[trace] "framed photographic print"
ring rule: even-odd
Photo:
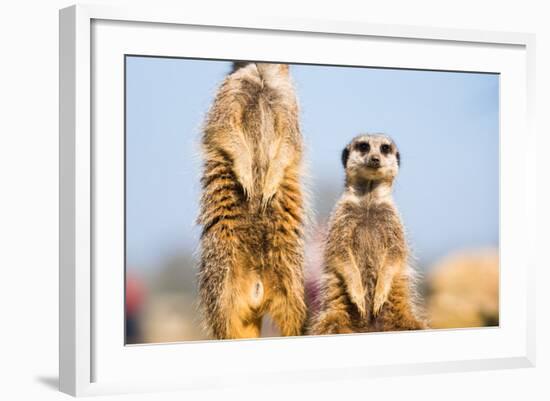
[[[75,395],[235,386],[249,382],[268,383],[448,371],[526,367],[534,365],[534,243],[535,139],[531,124],[534,78],[533,35],[340,22],[269,19],[240,20],[143,9],[117,9],[101,6],[74,6],[60,11],[60,390]]]

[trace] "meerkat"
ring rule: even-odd
[[[235,63],[231,72],[221,84],[207,117],[202,139],[203,169],[199,223],[202,227],[198,285],[205,326],[214,339],[254,338],[260,336],[262,317],[268,313],[284,337],[302,334],[306,313],[303,272],[304,254],[304,221],[305,215],[301,180],[302,146],[297,100],[287,65],[258,63]]]
[[[326,241],[321,289],[321,309],[311,328],[311,334],[332,334],[377,331],[410,330],[426,328],[425,323],[417,316],[411,281],[411,272],[408,261],[409,253],[401,220],[392,197],[393,183],[400,167],[400,154],[394,141],[385,135],[369,134],[356,136],[342,151],[342,163],[346,172],[345,191],[337,203],[329,221],[329,229]]]

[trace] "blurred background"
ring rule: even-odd
[[[383,132],[394,138],[402,153],[402,167],[395,186],[395,199],[405,224],[416,267],[420,274],[419,286],[430,325],[435,328],[498,326],[499,154],[499,76],[491,74],[299,65],[291,65],[291,71],[301,107],[301,123],[305,144],[309,187],[315,222],[306,249],[306,282],[310,303],[315,308],[315,290],[321,266],[322,239],[330,211],[343,188],[343,170],[340,163],[341,150],[353,136],[363,132]],[[198,211],[201,165],[199,151],[201,125],[219,84],[230,69],[231,62],[128,56],[126,62],[126,340],[128,344],[185,341],[206,339],[196,308],[196,258],[200,229],[194,224]],[[278,334],[267,318],[262,335],[272,336]]]

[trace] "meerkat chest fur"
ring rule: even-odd
[[[344,213],[349,214],[345,220],[349,221],[351,248],[355,250],[355,256],[363,273],[378,273],[383,270],[389,261],[398,257],[403,257],[406,252],[406,247],[402,223],[393,202],[388,199],[382,201],[374,199],[361,199],[344,207]]]

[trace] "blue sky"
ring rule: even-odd
[[[305,143],[312,198],[317,220],[324,220],[342,189],[343,171],[340,162],[340,151],[352,137],[361,132],[383,132],[394,138],[401,151],[402,167],[395,186],[395,199],[407,228],[409,242],[421,265],[426,265],[456,250],[498,245],[499,219],[499,82],[498,75],[487,74],[294,65],[291,69],[301,107],[301,125]],[[198,149],[201,125],[218,86],[230,68],[229,62],[163,58],[127,57],[127,97],[127,167],[127,260],[130,267],[138,269],[153,269],[170,256],[197,247],[200,230],[194,225],[200,193],[199,177],[201,164]]]

